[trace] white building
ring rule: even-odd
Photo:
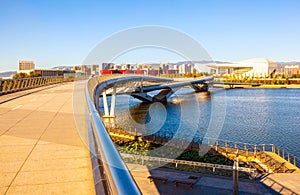
[[[168,67],[169,70],[178,70],[178,65],[174,64],[169,64]]]
[[[231,74],[242,75],[259,77],[262,76],[267,75],[277,69],[277,63],[272,61],[265,58],[254,58],[256,59],[251,59],[230,63],[218,63],[210,65],[209,66],[215,70],[217,74]]]

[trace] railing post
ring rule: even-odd
[[[284,152],[284,150],[282,150],[282,158],[285,159]]]
[[[238,195],[238,177],[239,179],[238,173],[239,165],[238,154],[236,154],[236,156],[234,160],[233,171],[233,193],[231,194],[235,195]]]
[[[8,91],[10,91],[12,88],[12,80],[9,80],[9,82],[7,86]]]
[[[227,154],[228,150],[228,144],[226,140],[225,142],[225,151]]]
[[[3,83],[1,79],[0,80],[0,92],[2,92],[2,85]]]
[[[237,148],[237,144],[235,142],[234,144],[234,148],[236,149]]]
[[[13,90],[16,90],[17,86],[17,80],[14,80],[13,83]]]
[[[216,151],[218,151],[218,139],[216,139]]]
[[[244,146],[245,156],[248,157],[248,150],[246,144],[244,144]]]
[[[9,81],[5,80],[2,85],[2,92],[8,91],[7,90],[7,82]]]
[[[296,164],[296,157],[295,155],[293,159],[295,160],[293,162],[294,166],[298,166]]]
[[[22,84],[22,80],[18,79],[18,84],[17,88],[20,89],[21,89]]]
[[[280,147],[278,147],[278,156],[280,156]]]
[[[262,150],[265,151],[265,144],[262,145]]]
[[[200,146],[201,145],[203,141],[203,139],[200,135],[199,142]]]
[[[257,151],[257,147],[258,146],[254,145],[254,156],[256,159]]]
[[[290,164],[290,154],[288,152],[288,161]]]
[[[272,152],[275,153],[275,146],[276,145],[272,144]]]

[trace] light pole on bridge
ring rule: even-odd
[[[236,156],[234,160],[233,171],[233,190],[232,194],[234,195],[238,195],[238,176],[239,178],[238,174],[239,164],[238,154],[238,150],[235,152]]]

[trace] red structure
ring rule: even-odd
[[[120,69],[118,70],[108,69],[104,69],[106,70],[101,70],[101,74],[103,75],[112,74],[136,74],[143,75],[145,74],[145,70],[126,70],[128,69],[124,70]]]
[[[158,75],[158,70],[149,70],[149,75],[155,76]]]
[[[138,74],[143,75],[145,74],[145,71],[143,70],[134,70],[134,74]]]

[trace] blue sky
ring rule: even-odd
[[[17,63],[18,59],[35,60],[37,68],[52,67],[58,65],[65,65],[80,64],[92,49],[103,40],[116,32],[133,27],[147,25],[157,25],[170,27],[186,33],[198,41],[204,47],[214,60],[233,61],[259,57],[265,57],[275,61],[300,61],[300,1],[253,0],[249,1],[219,0],[164,0],[98,1],[52,0],[45,1],[35,0],[0,0],[0,71],[17,70]],[[120,61],[144,62],[153,61],[167,61],[178,60],[174,55],[161,54],[161,59],[155,59],[154,55],[128,55]]]

